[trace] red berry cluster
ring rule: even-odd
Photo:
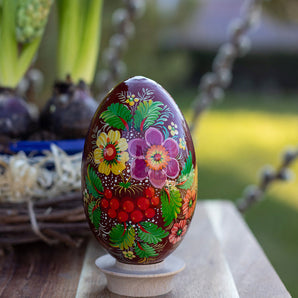
[[[143,195],[134,200],[130,197],[123,197],[120,202],[119,198],[113,197],[112,191],[106,188],[104,192],[104,197],[101,201],[101,206],[103,209],[107,209],[107,213],[110,218],[117,218],[121,222],[126,222],[130,219],[133,223],[137,223],[143,220],[145,217],[149,219],[153,218],[155,215],[155,210],[151,207],[155,207],[159,205],[160,201],[159,197],[155,195],[154,189],[151,186],[143,190]]]

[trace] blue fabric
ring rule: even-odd
[[[24,151],[27,154],[32,153],[38,155],[42,155],[42,151],[46,150],[50,150],[50,145],[53,144],[57,145],[59,147],[67,153],[70,154],[74,154],[80,152],[82,152],[84,147],[84,139],[75,139],[73,140],[68,140],[46,141],[21,141],[13,143],[10,144],[10,150],[14,152]]]

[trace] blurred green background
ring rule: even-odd
[[[288,145],[298,146],[298,90],[297,86],[298,70],[298,44],[292,43],[291,32],[298,33],[298,28],[293,10],[298,8],[297,1],[274,0],[266,2],[264,21],[258,31],[251,33],[252,41],[252,53],[237,60],[234,70],[235,77],[223,101],[216,104],[202,116],[193,134],[198,161],[199,173],[199,199],[222,199],[235,200],[239,198],[247,185],[257,183],[260,169],[267,164],[278,165],[281,151]],[[207,1],[200,3],[193,1],[164,0],[160,1],[147,1],[147,6],[144,16],[136,21],[135,37],[128,42],[128,49],[124,56],[128,71],[120,80],[135,75],[143,75],[153,79],[163,85],[172,95],[184,113],[187,120],[190,120],[192,103],[197,93],[197,86],[202,74],[211,69],[213,58],[219,45],[228,38],[226,34],[220,33],[216,40],[216,26],[220,26],[226,32],[230,19],[239,16],[242,1],[220,0],[209,1],[213,6],[204,11]],[[279,275],[292,295],[298,297],[298,182],[294,180],[286,183],[277,183],[272,186],[263,201],[253,206],[245,215],[246,220]],[[45,76],[45,85],[38,104],[42,106],[51,93],[51,87],[55,78],[56,24],[56,16],[53,10],[36,64]],[[112,14],[115,9],[123,6],[123,1],[105,1],[103,19],[101,54],[98,64],[98,72],[104,68],[103,53],[114,30],[112,23]],[[297,161],[292,170],[298,174]],[[92,89],[98,91],[96,80]],[[284,39],[285,32],[289,32],[289,36]],[[214,28],[214,39],[212,39],[212,28]]]
[[[199,199],[221,198],[234,200],[239,197],[247,185],[253,183],[258,183],[259,170],[263,165],[270,164],[277,166],[281,157],[279,153],[289,144],[297,144],[298,112],[298,102],[296,96],[285,96],[276,98],[252,94],[228,94],[224,103],[215,107],[203,116],[200,125],[196,131],[194,137],[197,151],[199,172]],[[294,298],[298,295],[297,277],[298,257],[298,186],[297,179],[286,183],[277,183],[272,186],[263,201],[253,206],[245,215],[245,219],[274,267]],[[294,172],[298,174],[298,162],[292,168]],[[184,109],[186,116],[189,110]]]

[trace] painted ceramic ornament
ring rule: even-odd
[[[170,95],[158,83],[143,77],[133,77],[119,84],[111,90],[98,108],[91,123],[85,143],[82,166],[82,188],[85,212],[92,231],[97,239],[106,250],[120,263],[139,265],[160,263],[181,243],[189,227],[196,206],[197,172],[194,148],[187,124],[180,110]]]

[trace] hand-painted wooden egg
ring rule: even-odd
[[[155,82],[144,77],[137,76],[122,82],[112,89],[98,108],[93,118],[86,138],[82,164],[82,188],[85,212],[91,228],[95,236],[105,249],[120,262],[131,264],[151,264],[160,262],[171,253],[178,246],[188,230],[196,205],[197,175],[195,152],[187,124],[180,110],[168,92]]]

